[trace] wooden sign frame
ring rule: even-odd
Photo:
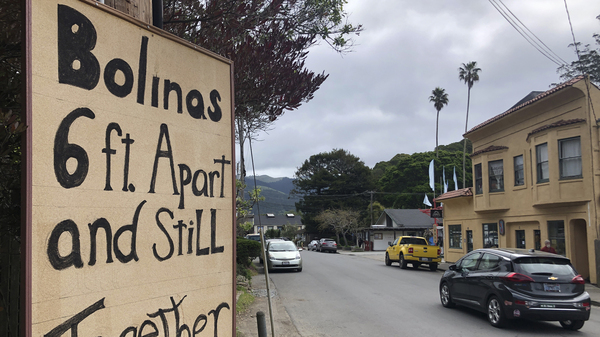
[[[24,121],[28,127],[23,142],[21,331],[23,336],[128,336],[235,336],[236,289],[235,214],[235,148],[233,62],[92,0],[25,0]]]

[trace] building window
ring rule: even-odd
[[[560,176],[561,179],[576,178],[582,177],[582,172],[581,151],[580,140],[579,136],[574,138],[564,139],[558,141],[559,149],[559,154]]]
[[[481,164],[477,164],[474,166],[475,172],[475,186],[476,194],[481,194],[483,193],[482,184],[482,168]]]
[[[488,162],[489,172],[489,192],[499,192],[504,191],[503,172],[503,160],[499,160],[495,161]]]
[[[515,182],[515,186],[519,186],[524,185],[524,176],[523,159],[523,155],[518,156],[514,157],[514,164]]]
[[[548,151],[547,143],[536,145],[536,152],[537,174],[537,182],[540,183],[549,181]]]
[[[449,230],[449,248],[462,249],[462,234],[461,225],[450,225],[448,226]]]
[[[560,220],[561,221],[548,221],[548,238],[551,242],[552,247],[556,250],[556,253],[565,256],[565,238],[564,221]]]
[[[483,240],[484,248],[493,248],[491,247],[497,248],[498,246],[498,227],[496,223],[487,223],[489,224],[484,224],[482,225],[483,229]]]

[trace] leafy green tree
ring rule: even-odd
[[[320,153],[312,156],[301,165],[295,173],[294,188],[292,194],[301,196],[300,200],[296,205],[297,210],[302,213],[307,232],[312,233],[324,232],[318,228],[318,223],[314,218],[320,213],[326,210],[344,209],[364,212],[370,201],[366,192],[372,189],[374,185],[371,178],[371,170],[357,157],[342,149],[335,149],[330,152]]]
[[[438,135],[439,115],[440,111],[443,107],[449,103],[448,95],[443,88],[437,87],[432,91],[432,95],[429,97],[429,101],[434,103],[434,106],[437,112],[436,123],[436,158],[438,158]]]
[[[379,201],[375,201],[372,203],[373,204],[368,206],[367,211],[364,218],[363,217],[362,223],[365,226],[369,226],[373,223],[374,224],[379,218],[383,212],[385,208]]]
[[[359,227],[359,212],[351,210],[337,209],[330,209],[322,211],[314,219],[319,223],[318,227],[322,230],[331,230],[336,233],[338,243],[340,243],[340,235],[344,240],[345,246],[349,246],[347,239],[347,234],[356,233]]]
[[[401,157],[403,158],[392,167],[388,168],[383,176],[377,183],[378,199],[386,208],[403,209],[416,209],[424,207],[423,202],[424,197],[426,193],[431,201],[434,197],[434,193],[429,186],[429,162],[436,157],[434,152],[425,152]],[[449,188],[452,189],[453,181],[452,183],[453,168],[458,167],[457,173],[460,174],[460,168],[462,151],[450,152],[439,150],[439,159],[435,159],[435,196],[442,194],[443,188],[441,179],[445,167],[446,180],[449,181]],[[471,180],[471,172],[465,175]],[[469,161],[469,167],[471,167],[470,160]]]
[[[236,180],[236,188],[237,192],[236,203],[236,222],[237,226],[236,231],[238,236],[244,236],[252,228],[253,224],[248,219],[249,214],[250,216],[251,211],[255,204],[261,201],[264,201],[264,197],[260,195],[261,189],[259,188],[255,188],[249,191],[247,199],[242,197],[243,192],[246,187],[244,183],[240,180]]]
[[[466,64],[464,62],[460,68],[459,66],[459,80],[463,81],[467,85],[468,89],[468,95],[466,116],[465,129],[465,134],[468,130],[468,121],[470,102],[470,92],[472,87],[475,82],[479,81],[479,73],[481,69],[477,67],[476,61],[473,61]],[[466,170],[466,143],[465,141],[463,151],[463,188],[465,188]]]
[[[278,238],[281,237],[281,230],[277,229],[268,229],[264,234],[266,238],[270,238],[270,239],[274,238]]]
[[[305,61],[310,47],[323,40],[336,51],[342,53],[351,50],[353,44],[352,35],[360,33],[362,26],[349,24],[344,7],[347,0],[173,0],[164,2],[164,19],[165,29],[181,37],[234,61],[236,137],[240,147],[240,180],[245,181],[244,142],[253,139],[259,131],[266,131],[287,110],[297,109],[301,104],[310,101],[328,75],[315,73],[305,68]]]
[[[581,43],[570,44],[569,47],[573,47],[578,54],[578,59],[569,65],[563,65],[558,68],[557,71],[560,75],[561,81],[567,81],[581,74],[586,74],[590,76],[590,81],[600,86],[600,34],[596,33],[592,35],[598,48],[592,49],[589,44],[586,44],[581,51]],[[595,18],[600,20],[600,15]]]
[[[289,240],[294,240],[299,231],[298,230],[296,226],[289,224],[285,224],[287,225],[283,225],[283,229],[281,231],[281,236],[284,237],[291,239]]]

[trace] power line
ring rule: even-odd
[[[569,64],[561,58],[555,53],[532,32],[514,14],[501,0],[497,0],[503,5],[501,6],[494,0],[488,0],[492,5],[505,19],[525,40],[543,55],[558,66]],[[533,35],[533,38],[529,35]]]

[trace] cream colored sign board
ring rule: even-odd
[[[31,306],[32,336],[103,336],[230,336],[234,330],[234,251],[233,222],[234,160],[233,155],[231,62],[196,48],[90,1],[66,0],[33,0],[32,7],[32,135],[32,275]]]

